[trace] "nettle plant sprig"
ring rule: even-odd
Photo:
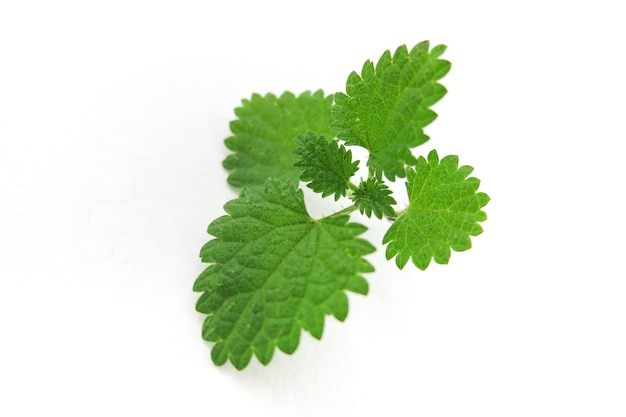
[[[464,251],[471,247],[470,237],[480,235],[486,215],[481,209],[490,201],[486,193],[478,192],[480,180],[469,176],[473,167],[459,165],[457,155],[440,158],[435,150],[416,159],[411,150],[429,139],[423,129],[438,116],[429,108],[445,95],[446,90],[438,81],[450,70],[450,62],[439,58],[446,48],[442,44],[431,49],[427,40],[410,49],[403,45],[392,54],[387,50],[376,63],[366,61],[360,73],[352,72],[347,79],[346,91],[326,96],[322,90],[297,96],[287,91],[280,96],[255,94],[235,111],[237,118],[230,125],[233,135],[225,140],[226,147],[233,152],[222,163],[230,172],[227,182],[242,189],[239,197],[226,203],[224,209],[227,214],[214,220],[208,227],[208,233],[215,237],[202,247],[200,255],[203,262],[212,264],[195,280],[194,291],[201,292],[196,309],[207,316],[202,329],[203,339],[213,342],[212,359],[217,366],[230,360],[237,369],[245,369],[254,354],[263,365],[270,363],[276,347],[289,355],[296,350],[303,329],[319,340],[322,336],[326,314],[343,321],[348,313],[347,291],[367,295],[369,285],[362,275],[375,270],[364,257],[375,251],[374,246],[360,237],[367,227],[350,221],[350,213],[357,211],[368,217],[387,218],[393,222],[381,241],[387,245],[386,256],[402,268],[410,261],[423,271],[432,260],[440,264],[448,263],[451,251]],[[347,197],[353,204],[321,219],[313,219],[307,211],[300,182],[324,197]],[[386,181],[392,181],[405,177],[409,205],[399,210]],[[359,166],[346,146],[360,146],[368,151],[368,175],[353,182]]]

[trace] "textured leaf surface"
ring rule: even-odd
[[[307,186],[324,197],[333,194],[336,200],[345,195],[350,183],[350,179],[358,169],[358,161],[352,162],[352,153],[343,146],[339,146],[336,140],[329,140],[322,136],[318,137],[310,132],[305,135],[301,135],[296,138],[296,148],[293,155],[298,159],[295,165],[303,170],[299,180],[308,183]]]
[[[286,353],[294,352],[299,342],[302,328],[318,339],[322,337],[325,315],[331,314],[340,320],[345,320],[348,310],[346,291],[367,294],[368,286],[361,273],[374,271],[371,266],[362,256],[375,251],[371,244],[357,237],[367,229],[363,225],[348,222],[348,216],[333,216],[318,220],[312,220],[305,209],[302,191],[297,189],[290,180],[268,179],[263,187],[244,188],[240,197],[227,203],[224,208],[228,214],[217,219],[209,226],[208,232],[215,237],[201,249],[202,261],[213,263],[196,280],[193,290],[203,292],[197,303],[197,310],[208,315],[203,326],[203,338],[214,343],[212,359],[218,366],[230,360],[237,369],[245,368],[254,354],[263,365],[270,361],[276,347]]]
[[[329,127],[332,122],[331,107],[333,100],[332,96],[325,97],[323,92],[320,90],[314,93],[306,92],[296,97],[293,93],[287,92],[278,97],[272,94],[263,95],[254,94],[250,100],[243,100],[243,105],[234,111],[238,118],[229,125],[233,135],[225,140],[226,147],[234,152],[225,159],[223,164],[226,169],[232,170],[227,181],[232,185],[238,187],[249,185],[262,185],[267,177],[298,180],[301,170],[293,165],[297,161],[293,155],[295,137],[310,131],[328,137],[334,137],[335,132]]]
[[[445,46],[441,45],[429,50],[429,42],[422,42],[409,51],[406,46],[399,47],[392,56],[389,50],[384,53],[375,66],[370,60],[366,61],[359,76],[355,71],[347,78],[346,93],[336,93],[333,114],[336,120],[333,126],[338,132],[338,138],[345,140],[348,145],[358,145],[366,148],[370,151],[369,168],[380,178],[383,174],[392,181],[397,177],[405,177],[405,165],[414,165],[415,159],[410,149],[427,141],[428,137],[422,130],[438,116],[429,108],[446,94],[446,89],[436,82],[449,71],[450,63],[438,58],[445,50]]]
[[[388,217],[394,217],[395,212],[392,206],[396,204],[395,198],[391,197],[392,191],[382,182],[373,177],[361,182],[360,186],[354,192],[352,199],[355,204],[361,213],[371,217],[372,213],[379,219],[384,215]]]
[[[486,214],[480,209],[488,203],[489,198],[485,193],[477,192],[480,182],[477,178],[467,178],[474,168],[467,166],[458,167],[458,156],[446,156],[440,161],[436,152],[432,150],[427,159],[419,157],[415,170],[408,169],[408,180],[406,185],[409,198],[409,205],[406,212],[397,219],[384,236],[383,243],[389,243],[386,252],[387,260],[395,256],[398,268],[403,268],[410,258],[417,267],[424,271],[434,257],[436,263],[447,264],[450,257],[450,250],[463,251],[471,247],[470,236],[477,236],[483,231],[478,222],[486,221]]]

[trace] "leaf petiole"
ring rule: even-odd
[[[355,205],[351,205],[326,217],[333,217],[338,216],[347,215],[357,210],[359,208]]]

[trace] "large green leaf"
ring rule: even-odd
[[[297,161],[293,155],[295,137],[310,131],[328,137],[334,137],[334,131],[329,128],[332,120],[331,109],[333,96],[324,96],[323,91],[319,90],[314,93],[306,92],[296,97],[293,93],[287,92],[278,97],[270,93],[264,96],[256,94],[249,100],[243,100],[243,105],[235,110],[237,119],[231,122],[230,127],[233,135],[225,140],[226,147],[234,152],[225,159],[223,164],[226,169],[232,170],[227,180],[232,186],[241,187],[249,185],[262,185],[267,177],[298,180],[301,170],[293,165]]]
[[[350,73],[346,86],[346,93],[336,93],[333,111],[335,122],[333,126],[338,132],[337,137],[346,141],[347,145],[360,145],[370,151],[369,168],[380,178],[383,174],[391,180],[405,176],[405,165],[413,165],[416,161],[410,149],[427,141],[428,137],[423,133],[423,128],[434,120],[437,114],[429,108],[446,94],[446,89],[436,82],[450,70],[450,62],[438,58],[446,49],[442,44],[429,50],[429,42],[425,41],[417,45],[409,51],[406,46],[399,47],[392,56],[390,51],[386,51],[377,62],[376,66],[369,60],[365,62],[360,75],[355,72]]]
[[[322,337],[325,315],[333,314],[338,320],[345,320],[348,310],[348,302],[345,291],[367,294],[368,286],[361,273],[373,271],[372,266],[362,257],[374,251],[372,245],[357,237],[367,230],[363,225],[348,222],[348,216],[333,216],[318,220],[312,219],[306,211],[302,192],[289,180],[268,179],[263,187],[250,187],[243,190],[240,197],[227,203],[224,208],[228,214],[217,219],[209,226],[208,232],[215,237],[201,248],[201,259],[212,264],[196,280],[193,290],[203,292],[197,304],[197,310],[207,315],[202,332],[204,339],[215,343],[212,352],[213,361],[220,366],[229,359],[237,369],[245,368],[254,354],[264,365],[270,361],[276,347],[287,353],[293,353],[298,345],[302,328],[318,339]]]

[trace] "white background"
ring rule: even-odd
[[[626,303],[624,171],[626,72],[624,15],[617,1],[457,1],[366,2],[190,1],[29,2],[7,0],[0,5],[0,415],[128,416],[151,415],[361,416],[626,416]],[[210,347],[199,335],[203,316],[195,311],[194,279],[205,267],[197,257],[209,222],[223,213],[222,204],[236,196],[220,164],[227,152],[222,143],[240,100],[257,93],[323,89],[329,93],[342,90],[349,72],[401,44],[413,45],[425,39],[449,45],[444,56],[454,64],[443,81],[450,93],[435,107],[440,116],[427,130],[432,139],[415,153],[459,154],[462,164],[471,164],[492,200],[486,208],[489,218],[470,252],[453,253],[449,266],[431,265],[425,273],[409,265],[401,272],[384,260],[384,248],[368,258],[378,270],[369,276],[370,295],[350,297],[350,314],[344,324],[328,317],[322,342],[305,335],[294,356],[277,353],[267,368],[255,361],[243,372],[210,363]],[[378,244],[387,224],[367,220],[369,238]],[[335,209],[330,201],[313,206],[321,213]]]

